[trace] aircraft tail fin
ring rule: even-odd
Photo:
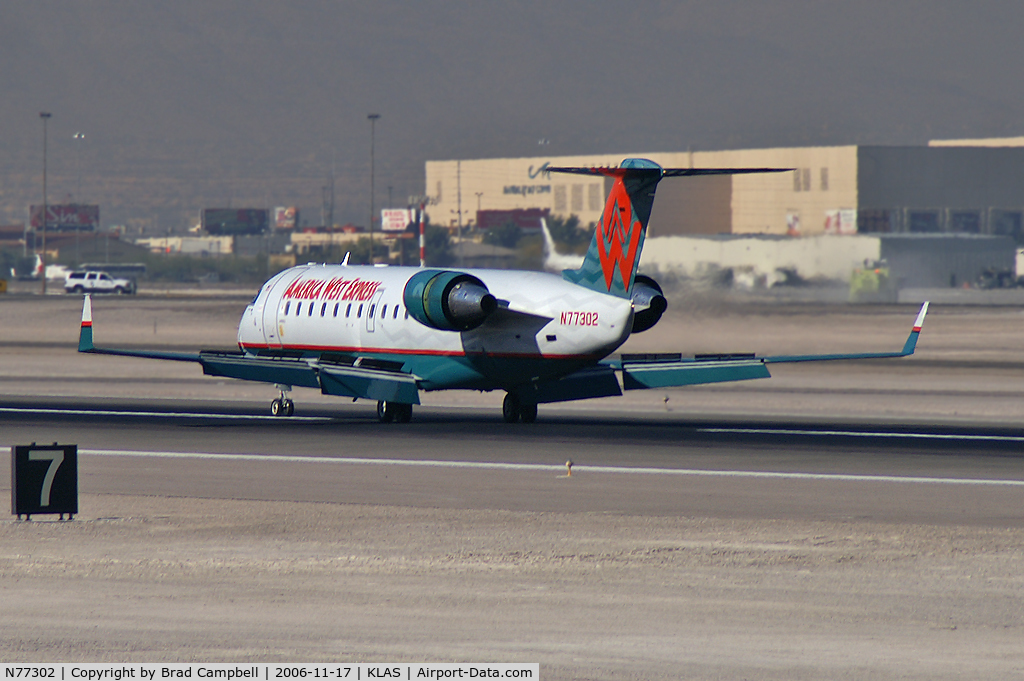
[[[665,169],[650,160],[628,157],[617,168],[549,167],[548,171],[608,177],[614,180],[593,239],[581,267],[576,270],[563,270],[564,279],[593,290],[623,298],[630,298],[653,204],[657,184],[665,177],[781,172],[788,169],[762,168],[735,168]]]

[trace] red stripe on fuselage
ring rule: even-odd
[[[281,346],[265,344],[239,344],[242,350],[293,350],[316,352],[324,352],[399,355],[432,356],[464,357],[469,356],[481,356],[505,358],[564,359],[599,359],[604,355],[592,354],[561,354],[557,355],[534,353],[507,353],[491,352],[469,353],[462,351],[424,350],[398,350],[391,348],[381,348],[299,345],[285,345]]]

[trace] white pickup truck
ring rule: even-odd
[[[133,294],[137,291],[134,280],[113,277],[105,272],[99,271],[72,271],[65,276],[65,291],[69,293],[104,293]]]

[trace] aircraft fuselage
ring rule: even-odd
[[[550,380],[591,365],[614,351],[626,340],[632,328],[633,310],[630,300],[594,292],[549,273],[496,270],[458,270],[479,279],[498,301],[498,308],[480,325],[468,331],[439,330],[425,325],[410,315],[402,295],[410,278],[421,268],[353,266],[311,264],[291,268],[270,279],[245,311],[239,324],[238,343],[243,352],[259,355],[283,356],[336,354],[400,363],[403,371],[419,377],[420,388],[431,390],[450,388],[505,389],[531,381]]]

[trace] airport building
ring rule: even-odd
[[[1003,139],[938,141],[919,147],[858,146],[806,147],[693,152],[658,152],[577,156],[431,161],[426,162],[426,189],[430,202],[428,212],[434,224],[473,226],[479,210],[541,209],[562,217],[577,215],[584,226],[599,219],[611,181],[544,171],[549,166],[614,166],[627,156],[648,158],[666,167],[764,167],[792,169],[782,173],[666,179],[660,184],[650,223],[650,237],[708,235],[941,234],[1006,235],[1024,243],[1024,138]]]

